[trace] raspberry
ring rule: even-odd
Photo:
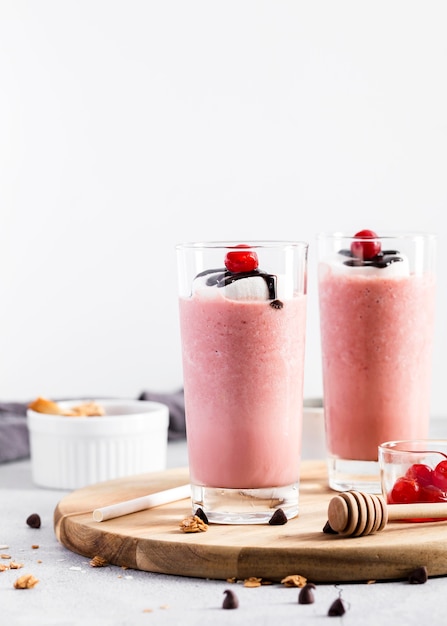
[[[359,238],[359,242],[354,240],[351,244],[351,251],[352,255],[360,259],[370,260],[380,253],[381,249],[381,244],[376,233],[371,230],[365,229],[356,233],[354,237]],[[372,241],[364,241],[370,239]]]
[[[245,244],[239,244],[238,250],[234,250],[227,253],[225,259],[225,267],[232,273],[242,273],[254,271],[258,266],[258,258],[256,252],[251,250]]]

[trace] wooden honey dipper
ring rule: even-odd
[[[382,496],[356,491],[341,492],[329,501],[328,512],[328,521],[332,530],[345,537],[357,537],[372,534],[384,529],[388,521],[408,519],[447,519],[447,503],[429,503],[397,504],[387,505]]]

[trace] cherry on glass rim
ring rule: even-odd
[[[356,257],[360,259],[369,260],[375,257],[381,250],[381,243],[377,235],[373,230],[365,229],[358,232],[354,235],[354,238],[358,238],[358,241],[354,240],[351,244],[351,253]]]
[[[242,273],[254,271],[258,266],[258,258],[257,253],[244,244],[240,244],[237,250],[230,251],[226,254],[225,261],[225,268],[232,273]]]

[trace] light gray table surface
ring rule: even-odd
[[[100,569],[91,567],[88,559],[68,550],[57,541],[53,529],[53,513],[57,504],[68,492],[36,487],[32,482],[30,460],[0,464],[0,554],[8,554],[16,561],[24,564],[23,569],[0,571],[0,619],[2,624],[11,626],[125,625],[134,626],[160,624],[185,626],[207,624],[265,625],[270,624],[320,624],[333,620],[344,625],[398,626],[445,625],[446,619],[447,577],[430,578],[425,584],[411,585],[406,581],[348,584],[317,584],[314,604],[302,605],[297,602],[299,590],[278,584],[248,589],[240,583],[165,575],[125,569],[110,565]],[[168,447],[168,467],[183,467],[188,464],[185,442],[171,442]],[[34,589],[16,590],[13,585],[18,576],[28,572],[40,580]],[[223,611],[222,604],[226,588],[232,588],[239,600],[239,609]],[[329,605],[341,595],[348,610],[343,617],[328,617]],[[26,523],[28,514],[38,512],[43,522],[40,529],[32,529]],[[437,435],[446,434],[447,422],[437,422]]]

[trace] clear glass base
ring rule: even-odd
[[[206,515],[210,523],[229,524],[264,524],[269,522],[276,510],[281,508],[288,520],[298,515],[299,487],[297,483],[283,487],[279,487],[256,489],[232,489],[207,487],[191,484],[192,503],[194,512],[199,506]]]
[[[329,487],[334,490],[339,491],[348,491],[353,490],[376,494],[381,494],[380,470],[378,461],[367,461],[347,460],[334,457],[330,457],[327,462],[328,470]]]

